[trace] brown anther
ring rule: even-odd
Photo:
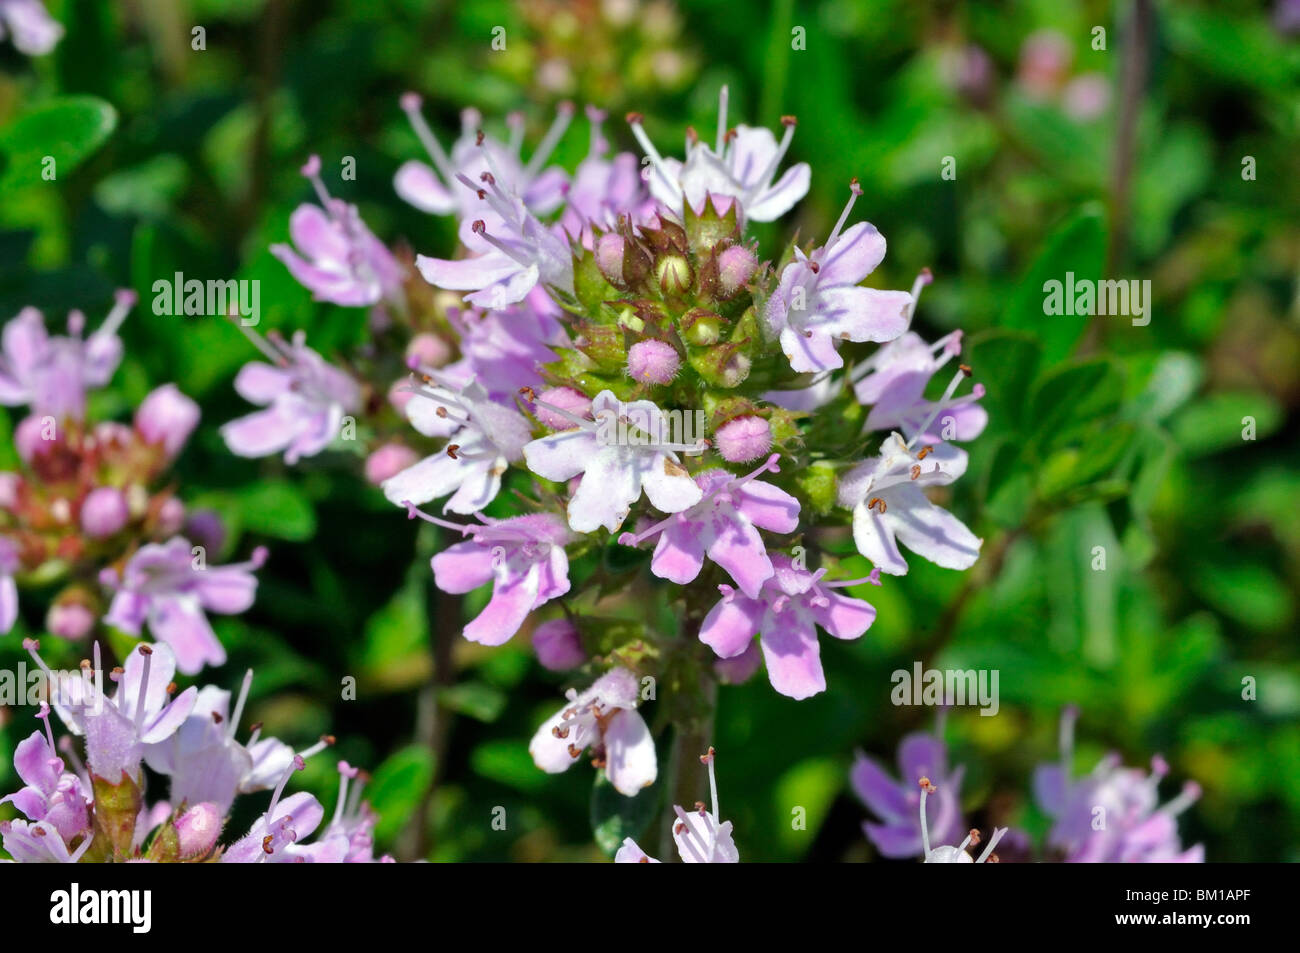
[[[224,718],[219,712],[213,711],[211,714],[213,720],[215,724],[221,724],[224,720]]]
[[[693,126],[688,126],[686,129],[686,137],[693,145],[699,141],[699,135]]]
[[[674,833],[678,835],[682,835],[686,832],[687,828],[683,822],[679,821],[674,828]]]
[[[715,750],[713,746],[710,746],[706,754],[700,756],[700,760],[702,764],[709,764],[714,758],[715,754]]]
[[[934,447],[927,445],[921,448],[917,455],[917,460],[924,460],[932,451]]]
[[[969,831],[970,841],[971,847],[978,846],[981,841],[981,837],[978,829],[973,829]]]
[[[449,457],[454,460],[458,460],[457,452],[461,447],[457,444],[451,444],[446,447],[446,452]]]
[[[911,471],[911,479],[914,480],[918,479],[921,474],[921,468],[918,464],[912,466]]]
[[[332,735],[322,735],[319,740],[329,746],[334,746],[336,743],[336,737]]]
[[[519,394],[523,396],[531,402],[536,400],[536,393],[531,386],[524,386],[519,389]]]
[[[572,743],[567,746],[568,754],[569,752],[570,757],[577,759],[581,754],[583,749],[578,748]]]
[[[173,681],[168,683],[165,690],[166,694],[171,695],[176,692],[178,687],[176,682]]]
[[[87,659],[82,659],[79,664],[80,669],[84,672],[90,672],[92,667],[91,662]]]
[[[153,654],[153,650],[148,644],[142,644],[138,647],[141,654],[148,656]]]
[[[629,124],[636,125],[642,123],[644,118],[642,113],[633,111],[626,114],[626,120]]]
[[[861,196],[862,191],[858,177],[852,177],[850,184],[850,191],[856,196]]]
[[[43,837],[47,836],[47,832],[45,828],[34,826],[29,828],[32,834],[36,836]]]
[[[258,722],[250,726],[250,733],[259,732],[263,726],[264,723]]]
[[[475,220],[472,224],[472,231],[477,234],[485,234],[485,222],[482,220]]]
[[[733,127],[728,129],[724,135],[724,142],[728,143],[735,139],[737,135],[736,129]]]
[[[965,376],[969,377],[973,375],[973,371],[970,365],[964,364],[959,365],[959,369]]]
[[[274,853],[272,846],[274,839],[273,835],[264,836],[262,843],[262,848],[265,853],[269,855]]]
[[[819,274],[820,270],[820,267],[818,263],[814,261],[809,261],[808,266],[811,271],[815,274]]]
[[[996,853],[992,853],[986,860],[986,863],[1000,863],[1000,859]]]
[[[480,181],[484,182],[490,185],[495,185],[495,179],[491,172],[485,171],[480,174]]]
[[[924,790],[932,794],[936,789],[932,784],[930,780],[926,775],[919,779],[919,787]]]
[[[444,406],[439,405],[435,410],[435,414],[440,418],[444,419],[448,416],[448,412]]]
[[[868,501],[867,508],[869,511],[878,506],[879,511],[882,515],[886,512],[887,506],[885,501],[879,497],[873,497]]]
[[[476,146],[482,146],[485,139],[485,135],[482,130],[478,130],[476,134],[475,140]]]
[[[591,760],[592,767],[598,770],[603,769],[608,765],[604,756],[594,756]]]
[[[120,666],[115,666],[110,673],[110,677],[114,678],[122,676],[124,673],[124,669]]]
[[[781,125],[788,127],[792,127],[797,126],[797,117],[793,115],[785,115],[780,118]]]
[[[701,801],[697,801],[695,804],[695,810],[703,817],[706,813],[706,805]]]
[[[650,861],[648,856],[643,855],[639,860],[638,863],[649,863]]]
[[[477,197],[481,200],[485,200],[487,196],[486,190],[482,189],[477,189],[476,191]]]

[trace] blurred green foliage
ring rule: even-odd
[[[0,317],[33,303],[58,321],[68,309],[106,310],[114,286],[134,286],[143,301],[123,329],[129,356],[96,410],[124,416],[152,385],[174,379],[203,405],[205,422],[176,470],[184,499],[220,511],[230,527],[226,556],[265,542],[273,549],[253,612],[216,623],[232,660],[209,677],[233,689],[246,665],[257,670],[248,719],[293,742],[336,733],[339,757],[371,769],[381,845],[442,860],[596,858],[628,829],[584,768],[553,778],[533,768],[526,743],[568,683],[538,667],[522,637],[491,651],[456,640],[452,673],[437,674],[431,637],[460,628],[462,610],[433,593],[427,558],[446,542],[407,520],[357,477],[357,458],[329,453],[294,468],[232,458],[215,428],[245,410],[229,384],[251,349],[229,324],[151,313],[151,282],[172,275],[261,279],[264,327],[304,330],[322,354],[343,354],[367,339],[364,313],[316,304],[267,251],[309,189],[296,170],[310,151],[330,165],[353,156],[358,175],[339,189],[383,239],[434,254],[452,250],[452,225],[404,206],[390,188],[396,166],[421,152],[396,99],[418,89],[444,138],[459,129],[458,110],[474,104],[493,122],[522,107],[534,138],[561,97],[643,112],[650,135],[667,147],[687,124],[712,129],[719,86],[729,83],[734,122],[799,116],[792,158],[813,162],[813,191],[790,218],[757,229],[770,253],[785,235],[824,236],[856,175],[865,191],[856,208],[889,238],[890,254],[872,284],[905,289],[922,266],[935,271],[917,320],[930,338],[961,327],[992,418],[951,505],[986,540],[982,561],[964,576],[913,559],[911,574],[863,592],[880,614],[863,640],[824,647],[830,691],[802,703],[776,695],[762,678],[721,692],[716,741],[722,798],[744,860],[869,858],[846,773],[855,747],[889,760],[903,733],[931,725],[934,713],[888,705],[889,673],[919,658],[937,666],[1000,669],[1001,718],[956,711],[947,728],[973,821],[1046,827],[1027,795],[1031,766],[1055,756],[1056,715],[1066,702],[1082,706],[1080,765],[1112,748],[1139,764],[1158,751],[1205,792],[1184,821],[1185,842],[1205,841],[1210,861],[1300,860],[1300,680],[1295,593],[1300,576],[1300,291],[1300,43],[1274,28],[1271,5],[1243,0],[1160,2],[1141,50],[1148,81],[1131,111],[1132,171],[1122,173],[1127,0],[1011,0],[1007,2],[631,0],[542,4],[526,16],[514,2],[219,0],[51,1],[68,34],[53,55],[30,62],[3,46],[0,62]],[[1153,282],[1151,324],[1043,314],[1043,281],[1102,273]],[[0,786],[9,789],[11,746],[32,728],[22,712],[0,712]],[[1026,40],[1048,29],[1065,55],[1047,72],[1028,61]],[[332,806],[333,765],[315,758],[300,779]],[[438,760],[426,734],[433,705],[457,713]],[[818,545],[864,572],[846,534],[830,533]],[[586,151],[585,136],[571,131],[558,155],[571,168]],[[16,665],[21,627],[0,642],[0,665]],[[75,663],[79,647],[52,647],[53,663]],[[38,175],[44,156],[56,157],[56,180]],[[793,806],[807,810],[807,829],[791,827]],[[1243,678],[1257,680],[1257,700],[1243,700]],[[343,678],[356,678],[356,700],[343,699]]]

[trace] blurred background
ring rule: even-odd
[[[390,185],[400,162],[423,155],[397,100],[413,88],[445,144],[460,130],[459,110],[475,105],[499,132],[505,112],[523,109],[535,144],[562,99],[608,108],[614,145],[634,150],[622,113],[638,110],[660,148],[679,152],[683,128],[713,129],[720,85],[730,85],[732,123],[799,117],[791,158],[813,163],[812,191],[791,216],[755,230],[770,255],[793,234],[825,236],[857,176],[864,191],[856,210],[888,236],[890,254],[871,284],[906,289],[922,266],[934,270],[917,319],[927,339],[961,327],[992,418],[950,505],[986,540],[982,561],[962,575],[913,559],[910,574],[865,593],[880,615],[863,640],[823,645],[830,691],[800,703],[774,693],[763,677],[721,692],[716,741],[721,798],[744,860],[872,860],[847,773],[856,749],[891,763],[901,736],[934,725],[934,711],[889,705],[890,672],[913,665],[1000,670],[1001,717],[954,711],[946,727],[953,762],[965,765],[968,820],[1046,830],[1028,787],[1033,765],[1054,758],[1061,706],[1079,704],[1081,765],[1114,750],[1141,767],[1158,752],[1205,793],[1182,821],[1185,844],[1203,842],[1210,862],[1300,860],[1300,679],[1296,595],[1300,574],[1300,3],[1235,0],[931,2],[920,0],[631,0],[423,2],[419,0],[49,0],[67,35],[51,55],[31,60],[0,45],[0,318],[34,304],[57,326],[73,307],[99,320],[117,287],[135,287],[142,301],[123,328],[128,357],[91,414],[124,417],[152,386],[172,379],[203,405],[204,423],[174,472],[187,504],[215,508],[227,521],[223,560],[271,547],[254,610],[215,621],[231,661],[201,678],[234,690],[246,666],[257,671],[246,721],[299,745],[332,731],[339,756],[371,770],[380,848],[441,861],[599,859],[589,819],[591,771],[550,777],[533,768],[526,743],[570,682],[539,667],[524,636],[486,650],[457,636],[465,607],[435,597],[427,559],[440,546],[360,478],[361,454],[328,453],[295,467],[231,457],[216,427],[248,410],[230,384],[252,349],[227,322],[152,314],[152,281],[172,276],[261,279],[262,328],[302,329],[325,356],[365,353],[365,313],[315,303],[267,251],[310,188],[297,172],[307,154],[355,159],[356,179],[331,185],[386,243],[444,256],[455,247],[453,224],[406,207]],[[1151,323],[1044,316],[1042,283],[1070,272],[1152,281]],[[86,134],[62,145],[57,183],[30,174],[30,133],[54,97],[74,97]],[[12,746],[32,730],[25,711],[0,711],[0,787],[12,790]],[[42,616],[39,594],[24,599],[25,622],[0,642],[0,667],[14,668]],[[298,779],[332,806],[334,765],[318,757]],[[587,151],[586,132],[577,122],[556,155],[570,170]],[[12,415],[0,414],[0,468],[13,469]],[[86,649],[48,640],[50,662],[72,666]],[[238,829],[264,808],[264,796],[243,799]],[[831,534],[823,546],[849,556],[852,540]],[[807,830],[791,829],[791,807],[806,808]],[[494,806],[507,809],[506,831],[490,826]],[[343,677],[356,678],[356,700],[343,699]]]

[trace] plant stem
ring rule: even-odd
[[[717,701],[717,685],[710,668],[702,667],[698,683],[700,691],[693,715],[673,722],[673,740],[669,761],[666,789],[668,795],[659,853],[662,862],[678,862],[680,858],[672,837],[673,826],[678,822],[671,806],[679,804],[688,809],[706,796],[708,786],[706,770],[699,757],[706,753],[712,743]]]

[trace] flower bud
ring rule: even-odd
[[[400,414],[405,415],[405,407],[415,395],[408,389],[409,383],[408,378],[402,378],[393,382],[387,393],[387,398],[391,406]]]
[[[223,814],[216,805],[210,802],[201,802],[191,807],[175,821],[173,825],[177,835],[180,859],[187,860],[203,857],[212,851],[221,832],[223,821]]]
[[[655,276],[664,295],[669,296],[681,295],[691,287],[692,278],[690,265],[686,258],[678,255],[668,255],[660,259],[656,269]]]
[[[452,352],[447,342],[437,335],[429,333],[421,333],[414,336],[407,345],[405,356],[408,364],[414,363],[420,366],[435,368],[445,365],[452,358]]]
[[[540,624],[533,633],[533,646],[539,661],[545,668],[555,671],[565,671],[579,667],[585,663],[588,657],[582,646],[578,631],[568,619],[557,619]]]
[[[125,527],[130,517],[127,501],[123,493],[117,487],[100,487],[91,491],[82,502],[80,513],[80,522],[82,529],[90,538],[100,540],[114,535]]]
[[[624,283],[623,266],[625,243],[622,237],[613,233],[608,233],[598,239],[595,246],[595,255],[597,266],[603,276],[612,283],[621,285]]]
[[[22,479],[16,472],[0,472],[0,509],[11,510],[17,503],[19,491],[22,485]]]
[[[180,531],[185,519],[185,507],[181,500],[171,497],[164,501],[159,510],[158,519],[158,532],[164,536],[174,535]]]
[[[225,524],[220,515],[215,510],[204,509],[191,512],[185,522],[184,535],[197,545],[202,545],[207,553],[220,553],[223,549],[227,535]]]
[[[376,486],[417,462],[419,456],[410,448],[398,443],[389,443],[378,448],[367,457],[364,468],[367,481]]]
[[[16,448],[22,461],[30,463],[37,454],[46,452],[52,443],[57,442],[58,436],[57,424],[52,419],[32,414],[22,420],[15,429],[14,440]],[[53,429],[47,432],[47,425]]]
[[[51,634],[57,637],[69,640],[80,640],[86,638],[96,625],[97,617],[93,611],[81,602],[73,601],[60,602],[56,601],[50,608],[46,618],[46,627]]]
[[[176,456],[183,447],[199,421],[200,412],[197,404],[180,392],[173,383],[159,386],[146,397],[135,414],[135,426],[145,441],[151,444],[161,443],[168,458]]]
[[[628,351],[627,366],[629,375],[635,380],[647,383],[663,385],[669,384],[675,377],[680,366],[680,357],[675,348],[663,341],[648,339],[634,343]]]
[[[548,404],[565,411],[577,417],[584,417],[591,411],[592,399],[573,388],[561,386],[548,389],[538,395],[538,403],[535,408],[535,415],[540,422],[551,429],[560,430],[572,428],[575,423],[542,404]]]
[[[682,321],[685,328],[684,336],[689,344],[702,347],[714,345],[720,340],[723,320],[719,315],[702,308],[696,308],[687,313]]]
[[[714,435],[716,448],[723,458],[729,462],[738,463],[756,459],[769,453],[772,443],[771,429],[767,420],[761,417],[746,415],[729,420],[716,430]]]
[[[730,298],[748,283],[757,266],[756,258],[750,250],[740,245],[733,245],[722,252],[718,259],[719,273],[719,286],[723,297]]]

